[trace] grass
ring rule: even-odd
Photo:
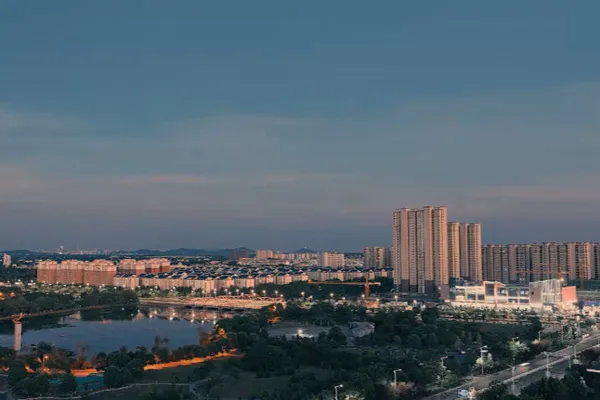
[[[119,391],[107,392],[99,392],[90,394],[89,397],[92,400],[126,400],[139,399],[156,391],[160,393],[163,390],[168,389],[168,385],[163,385],[159,386],[138,386],[124,389]],[[178,390],[181,390],[187,393],[187,390],[184,388],[178,388]]]
[[[240,398],[248,398],[254,396],[259,396],[262,392],[278,390],[287,387],[289,381],[291,376],[287,375],[264,378],[257,378],[255,373],[246,371],[240,371],[239,377],[235,378],[228,374],[227,371],[221,371],[215,370],[214,376],[222,377],[223,381],[211,390],[210,394],[223,400],[236,400]],[[302,373],[311,372],[321,379],[325,379],[329,377],[331,373],[330,371],[314,368],[306,368],[297,369],[296,373]]]

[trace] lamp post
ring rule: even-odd
[[[517,395],[516,391],[515,378],[515,371],[516,367],[514,365],[510,368],[512,368],[512,377],[511,386],[512,394],[516,396]]]
[[[484,354],[486,354],[489,352],[487,346],[482,346],[480,349],[481,368],[481,372],[483,376],[484,374]]]
[[[394,385],[397,385],[397,373],[403,371],[402,369],[397,369],[393,371],[394,377]]]
[[[549,361],[549,354],[546,350],[545,354],[546,358],[546,368],[545,375],[546,373],[546,378],[550,378],[551,376]]]
[[[335,400],[339,400],[338,397],[338,390],[344,387],[343,386],[341,383],[340,385],[334,386],[335,398]]]

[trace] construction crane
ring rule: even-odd
[[[368,298],[370,294],[370,286],[380,286],[382,282],[370,282],[368,278],[369,277],[365,277],[365,282],[353,282],[331,281],[309,281],[306,283],[313,285],[339,285],[360,286],[364,286],[364,294],[365,298]]]

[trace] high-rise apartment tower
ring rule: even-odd
[[[393,212],[393,236],[392,259],[395,285],[402,291],[410,291],[422,293],[431,293],[435,284],[440,289],[448,286],[448,244],[447,207],[437,207],[427,206],[419,209],[402,208]]]

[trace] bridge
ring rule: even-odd
[[[33,313],[21,313],[9,316],[0,317],[0,321],[12,321],[14,325],[14,340],[13,349],[17,352],[21,350],[22,344],[22,320],[26,318],[40,317],[45,316],[66,314],[70,314],[81,311],[99,309],[103,309],[115,307],[131,306],[137,304],[130,303],[125,304],[99,305],[94,306],[80,307],[67,309],[42,311]]]
[[[145,305],[158,306],[188,307],[193,308],[201,308],[215,310],[224,310],[228,311],[239,310],[257,310],[279,304],[285,307],[286,301],[279,297],[240,296],[218,296],[216,297],[198,297],[186,298],[164,297],[145,298],[140,299],[140,303]]]
[[[81,307],[71,308],[67,309],[53,310],[42,311],[33,313],[22,313],[9,316],[0,317],[0,321],[11,321],[15,322],[15,319],[21,320],[27,318],[39,317],[53,315],[67,314],[71,314],[80,311],[92,310],[97,309],[105,309],[115,307],[134,306],[138,305],[135,303],[128,303],[122,304],[101,305]]]

